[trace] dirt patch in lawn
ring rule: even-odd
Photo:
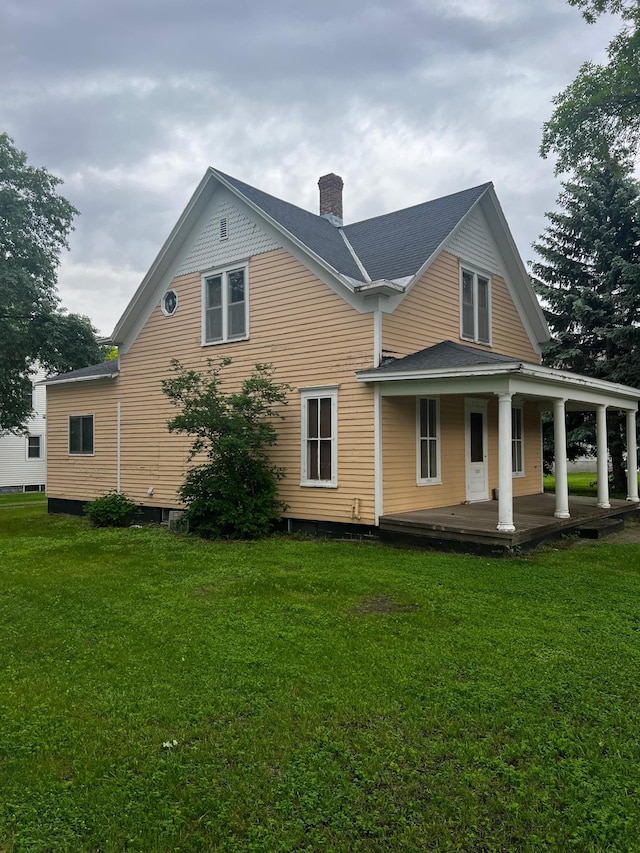
[[[410,612],[420,610],[419,605],[402,603],[394,601],[391,597],[385,596],[379,596],[377,597],[370,597],[365,599],[356,607],[355,612],[360,615],[373,614],[389,614]]]

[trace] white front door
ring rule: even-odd
[[[470,502],[485,501],[489,499],[488,490],[487,439],[487,401],[467,401],[465,405],[465,440],[466,484],[466,500]]]

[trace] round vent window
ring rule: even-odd
[[[163,312],[166,316],[170,316],[176,311],[178,303],[177,294],[172,290],[168,290],[162,298],[161,307]]]

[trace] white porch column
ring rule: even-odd
[[[554,399],[554,445],[556,492],[556,506],[554,514],[556,518],[566,519],[570,517],[568,493],[566,436],[565,405],[564,398]]]
[[[636,433],[636,410],[628,410],[626,421],[627,457],[627,472],[628,492],[627,501],[639,502],[638,487],[637,446]]]
[[[513,520],[512,462],[512,394],[500,394],[498,398],[498,428],[499,450],[498,458],[499,478],[498,520],[497,530],[507,532],[515,532]]]
[[[596,432],[597,454],[597,506],[603,508],[610,508],[608,478],[608,447],[607,438],[606,405],[598,404],[596,411]]]

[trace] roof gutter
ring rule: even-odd
[[[106,374],[98,374],[89,376],[75,377],[67,379],[57,379],[54,377],[40,381],[35,385],[60,385],[92,381],[103,379],[116,379],[119,375],[119,370],[117,370],[112,373]]]

